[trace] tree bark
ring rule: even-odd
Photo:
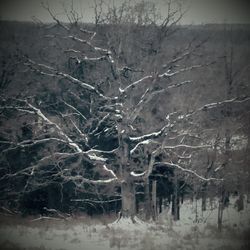
[[[172,214],[174,218],[175,221],[180,219],[180,203],[178,189],[179,189],[178,185],[178,181],[176,175],[174,178],[174,194],[172,196]]]
[[[222,227],[223,213],[224,208],[223,207],[223,203],[220,199],[219,203],[218,212],[218,229],[220,233],[222,231]]]
[[[151,215],[151,205],[150,188],[150,183],[149,178],[147,178],[144,185],[144,203],[145,219],[148,220],[150,219]]]
[[[158,181],[154,180],[152,186],[152,217],[154,221],[156,220],[157,216],[157,200],[156,198],[157,194],[156,192],[157,182]]]
[[[135,187],[133,181],[129,180],[123,181],[123,182],[121,186],[122,204],[122,212],[121,216],[127,218],[125,217],[133,219],[136,213],[136,204],[135,191]]]
[[[160,195],[159,200],[159,214],[163,212],[162,211],[163,199]]]
[[[244,196],[241,192],[239,196],[239,197],[236,202],[237,210],[239,212],[243,210],[244,210]]]
[[[207,197],[207,183],[204,183],[202,186],[202,191],[201,189],[202,193],[202,211],[206,211],[206,207]]]
[[[222,188],[223,188],[221,193],[221,197],[219,201],[218,212],[218,229],[220,233],[222,231],[223,215],[224,210],[225,206],[226,198],[226,193],[224,189],[224,185]]]

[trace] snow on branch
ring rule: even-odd
[[[113,64],[114,62],[114,61],[111,55],[112,55],[111,51],[107,49],[102,48],[95,46],[89,41],[85,40],[75,36],[70,35],[70,36],[67,37],[71,39],[74,41],[78,42],[82,44],[88,45],[89,47],[95,51],[100,53],[100,54],[105,56],[108,59],[109,63]]]
[[[187,46],[183,51],[177,52],[173,58],[168,62],[162,66],[164,70],[165,69],[168,68],[172,66],[176,63],[192,55],[198,49],[208,41],[208,38],[207,38],[199,42],[193,46],[193,44],[195,41],[195,39],[193,39],[189,42]],[[207,66],[210,64],[206,64],[203,66]],[[212,64],[216,62],[214,62],[209,63]]]
[[[158,143],[150,139],[148,139],[143,141],[142,141],[135,145],[133,149],[130,150],[130,152],[131,156],[140,145],[147,145],[151,143]]]
[[[202,64],[194,65],[180,69],[175,71],[167,70],[168,71],[164,73],[159,75],[158,77],[161,78],[169,78],[184,72],[191,71],[191,70],[207,66],[213,63],[214,62],[207,64]]]
[[[116,148],[112,150],[108,151],[95,149],[93,149],[95,148],[91,149],[85,152],[88,153],[96,153],[109,154],[113,154],[119,149],[117,148]]]
[[[102,119],[98,121],[98,123],[93,131],[89,132],[90,135],[94,135],[99,129],[100,127],[106,120],[110,115],[109,113],[105,115]]]
[[[67,141],[63,140],[63,139],[51,137],[52,138],[47,138],[36,140],[27,140],[20,142],[16,143],[12,142],[8,142],[8,144],[13,145],[13,147],[8,148],[2,151],[2,153],[9,151],[14,150],[20,147],[21,148],[30,147],[34,146],[38,144],[46,143],[52,141],[56,141],[64,143],[67,143]],[[0,143],[1,145],[1,141]]]
[[[30,59],[27,59],[27,61],[25,64],[25,65],[30,66],[31,69],[39,73],[46,74],[36,67],[43,68],[50,71],[52,73],[47,74],[48,76],[61,77],[62,77],[70,81],[75,84],[77,84],[82,87],[86,89],[92,91],[96,89],[92,86],[77,79],[68,74],[61,72],[50,66],[43,64],[37,63],[34,61]]]
[[[55,127],[59,135],[63,137],[65,139],[63,140],[59,138],[48,138],[41,140],[43,139],[36,141],[32,141],[33,145],[36,143],[46,142],[50,140],[55,140],[66,143],[78,153],[80,153],[84,154],[88,156],[90,160],[98,161],[102,162],[106,162],[107,159],[96,155],[95,153],[104,153],[104,151],[101,151],[92,149],[85,152],[80,148],[78,144],[73,141],[62,129],[57,123],[53,122],[41,112],[41,110],[37,108],[36,107],[25,100],[20,100],[26,103],[31,110],[33,110],[33,113],[37,115],[45,122],[50,125]],[[24,142],[17,146],[23,146],[26,144],[30,144],[31,142],[26,141],[24,144]]]
[[[162,94],[168,91],[169,89],[176,88],[192,83],[192,81],[188,80],[180,82],[168,86],[162,89],[157,90],[153,91],[150,91],[148,87],[146,90],[140,99],[140,100],[137,105],[136,103],[135,109],[131,114],[131,122],[133,122],[142,110],[144,106],[145,105],[151,101],[152,99],[156,97],[160,94]]]
[[[120,198],[116,198],[118,199],[103,200],[99,200],[83,199],[72,199],[70,200],[76,202],[80,202],[95,203],[108,203],[120,201],[123,199]]]
[[[199,145],[195,146],[191,145],[179,144],[180,145],[166,146],[162,147],[165,149],[171,149],[169,150],[181,148],[186,149],[197,149],[210,148],[213,146],[211,145]]]
[[[114,178],[105,179],[101,179],[95,180],[84,178],[84,177],[80,175],[75,175],[77,176],[61,176],[67,181],[80,181],[81,183],[98,184],[107,184],[111,183],[115,181],[118,181],[118,179],[114,177]]]
[[[112,170],[106,167],[108,166],[104,165],[103,164],[103,169],[111,174],[114,178],[118,179],[116,175],[113,170]]]
[[[105,99],[109,99],[109,98],[100,93],[95,87],[78,79],[74,77],[69,74],[59,71],[50,66],[42,64],[37,63],[34,61],[28,58],[25,64],[26,66],[30,67],[31,70],[38,73],[42,75],[48,76],[50,77],[63,78],[73,83],[74,84],[78,85],[83,88],[94,93]],[[49,71],[49,73],[43,71],[39,68],[43,68]]]
[[[248,96],[244,96],[242,97],[237,97],[230,99],[225,100],[217,102],[206,104],[201,107],[186,114],[181,117],[183,119],[191,116],[200,111],[208,111],[206,110],[217,108],[226,104],[241,103],[245,102],[250,100],[250,97]]]
[[[172,77],[181,73],[188,71],[190,71],[197,68],[203,67],[206,65],[194,65],[189,67],[183,68],[181,69],[173,72],[170,70],[161,74],[157,74],[155,77],[155,79],[168,78]],[[126,87],[124,89],[120,88],[119,89],[120,93],[123,93],[129,90],[130,89],[132,89],[141,83],[148,79],[154,79],[154,76],[152,75],[147,75],[136,81],[130,84]],[[177,87],[178,87],[184,84],[192,82],[190,81],[183,81],[185,82],[174,85],[168,87],[168,88]],[[165,91],[165,88],[164,89]]]
[[[155,161],[154,166],[159,165],[165,165],[167,167],[171,167],[176,168],[184,172],[189,173],[195,176],[200,179],[200,180],[209,182],[210,181],[223,181],[223,179],[213,178],[214,177],[208,178],[206,178],[198,174],[193,170],[184,168],[177,164],[176,164],[169,162],[156,162]]]
[[[145,141],[149,139],[152,139],[157,138],[163,134],[165,130],[168,126],[169,125],[165,125],[163,128],[158,131],[150,133],[150,134],[143,135],[138,137],[129,137],[130,141],[135,142],[140,142]]]
[[[127,91],[128,89],[133,88],[137,85],[148,79],[152,79],[154,77],[151,75],[147,75],[149,76],[146,76],[132,83],[123,89],[119,88],[120,93],[123,93]]]
[[[148,172],[146,171],[145,171],[141,173],[136,173],[133,171],[129,173],[131,174],[130,175],[134,177],[142,177]]]
[[[92,35],[89,40],[94,40],[92,39],[96,36],[96,32],[92,31],[91,31],[84,29],[81,28],[80,31],[83,33]]]
[[[240,103],[250,100],[250,97],[246,96],[242,97],[237,97],[230,99],[218,102],[207,104],[202,107],[198,109],[198,111],[202,110],[203,111],[210,109],[215,108],[222,105],[229,103]]]
[[[86,142],[88,142],[88,138],[86,134],[83,133],[72,119],[70,119],[70,120],[74,127],[84,140]]]
[[[53,122],[42,113],[40,109],[37,108],[31,104],[29,102],[25,101],[28,106],[32,109],[33,109],[36,114],[44,121],[50,125],[54,126],[57,130],[60,135],[65,138],[69,145],[73,148],[78,152],[83,152],[79,145],[72,141],[72,140],[67,134],[63,132],[62,128],[60,128],[60,126],[54,122]]]
[[[76,108],[65,101],[63,101],[64,104],[72,109],[85,120],[87,120],[87,118]]]

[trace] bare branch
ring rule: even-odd
[[[61,27],[67,31],[69,31],[69,28],[60,21],[52,12],[47,1],[46,3],[42,2],[41,4],[41,5],[46,11],[47,9],[47,11],[55,22]]]
[[[180,165],[169,162],[155,162],[154,166],[161,165],[165,165],[167,167],[171,167],[176,168],[184,172],[190,173],[191,174],[199,178],[200,180],[209,182],[210,181],[223,181],[223,179],[213,178],[214,177],[208,178],[206,178],[196,173],[195,171],[181,167]]]

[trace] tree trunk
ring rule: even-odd
[[[208,183],[206,183],[202,185],[202,191],[201,189],[202,193],[201,195],[202,195],[201,199],[202,197],[202,211],[206,211],[206,207],[207,197],[207,185],[206,184]]]
[[[127,218],[125,217],[133,219],[136,213],[136,203],[135,192],[135,188],[134,183],[130,180],[126,180],[128,181],[124,181],[121,186],[122,202],[122,209],[121,216]]]
[[[223,213],[224,210],[223,201],[220,200],[219,202],[218,213],[218,229],[221,233],[222,230],[222,227]]]
[[[159,214],[163,212],[162,211],[163,199],[160,195],[159,200]]]
[[[244,196],[241,192],[236,202],[237,210],[239,212],[243,210],[244,210]]]
[[[144,185],[144,202],[145,208],[144,206],[145,214],[145,219],[148,220],[150,219],[151,215],[151,205],[150,188],[150,183],[149,178],[147,178]]]
[[[152,186],[152,217],[154,221],[156,220],[157,216],[157,201],[156,197],[157,199],[156,195],[157,196],[156,192],[157,182],[158,181],[154,180]]]
[[[175,187],[174,190],[174,194],[172,196],[172,214],[174,218],[175,221],[180,219],[180,203],[178,189],[179,189],[178,185],[178,181],[176,175],[174,178],[174,183]]]
[[[220,233],[222,230],[223,215],[225,204],[226,197],[226,193],[224,189],[224,186],[221,194],[221,197],[219,201],[218,212],[218,229]]]

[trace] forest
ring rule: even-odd
[[[156,221],[165,208],[169,208],[174,221],[182,220],[182,204],[187,200],[201,200],[201,211],[207,211],[211,202],[216,200],[217,230],[222,231],[224,210],[235,196],[235,210],[241,212],[250,200],[249,152],[250,148],[250,72],[249,25],[205,25],[187,26],[178,24],[184,14],[182,9],[172,10],[170,5],[166,18],[161,16],[153,3],[141,2],[132,8],[125,3],[119,8],[112,6],[104,13],[101,0],[95,4],[95,24],[82,24],[80,15],[74,10],[64,12],[68,17],[68,23],[61,22],[47,4],[43,5],[55,22],[46,24],[40,22],[26,23],[1,21],[0,62],[0,206],[2,214],[18,214],[24,216],[65,217],[80,213],[94,216],[115,214],[116,219],[128,218],[135,223],[138,217],[145,221]]]

